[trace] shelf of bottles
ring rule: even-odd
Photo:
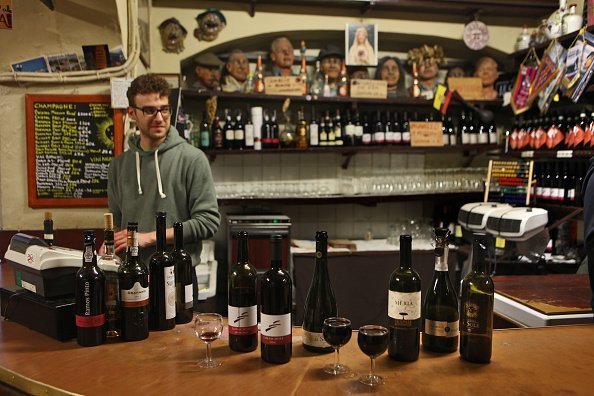
[[[582,187],[588,166],[588,160],[584,159],[544,159],[535,161],[534,168],[534,179],[537,181],[533,191],[536,206],[541,206],[555,210],[560,212],[564,208],[573,208],[583,206],[582,195]]]

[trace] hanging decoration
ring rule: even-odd
[[[559,73],[559,63],[564,52],[566,52],[562,45],[555,39],[553,39],[545,51],[541,59],[538,70],[531,87],[528,102],[530,105],[542,91],[549,86],[551,82]]]
[[[214,41],[222,30],[226,27],[226,19],[220,10],[213,8],[208,8],[207,10],[197,15],[196,19],[198,26],[194,31],[194,36],[200,41]]]
[[[516,115],[521,113],[529,109],[531,104],[529,101],[532,86],[539,68],[539,59],[533,47],[532,47],[521,64],[511,96],[511,105],[513,110]]]
[[[170,18],[163,21],[158,28],[161,36],[162,50],[167,53],[181,53],[184,49],[184,40],[187,35],[187,31],[176,18]]]
[[[547,67],[550,71],[549,73],[554,75],[549,82],[539,94],[539,98],[537,103],[541,113],[543,114],[547,112],[561,85],[563,77],[566,73],[566,60],[568,52],[565,48],[555,40],[554,40],[549,47],[543,56],[539,73]],[[537,75],[537,81],[539,79]]]
[[[486,47],[489,41],[489,32],[486,24],[478,20],[476,15],[474,20],[465,25],[463,33],[463,40],[467,47],[473,50],[477,51],[482,49]]]
[[[581,55],[581,59],[578,60],[579,68],[579,77],[572,87],[566,91],[565,95],[569,97],[574,103],[578,102],[591,78],[592,74],[594,71],[594,35],[588,32],[584,32],[584,47]]]

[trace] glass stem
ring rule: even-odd
[[[372,357],[369,359],[371,360],[370,371],[370,377],[372,378],[374,377],[375,365],[375,359],[376,358]]]
[[[212,355],[210,342],[208,342],[206,343],[207,351],[207,356],[206,358],[209,363],[212,362]]]
[[[334,358],[335,356],[334,363],[334,367],[336,370],[339,366],[339,348],[335,348],[334,347],[335,351]]]

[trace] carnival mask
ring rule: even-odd
[[[218,9],[210,8],[196,17],[198,27],[194,31],[194,36],[201,41],[213,41],[217,38],[219,34],[226,26],[226,20],[223,14]]]
[[[187,35],[187,31],[176,18],[170,18],[159,24],[159,29],[162,43],[163,51],[169,53],[181,53],[184,49],[184,45],[183,41]]]

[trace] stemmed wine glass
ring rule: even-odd
[[[212,342],[220,337],[223,329],[223,320],[222,316],[216,313],[198,313],[194,321],[194,328],[196,336],[206,343],[207,350],[206,351],[206,358],[198,362],[199,367],[204,368],[214,368],[220,366],[222,363],[212,358],[211,343]]]
[[[385,352],[388,346],[388,331],[385,327],[376,325],[367,325],[359,328],[358,339],[358,345],[362,352],[369,356],[371,360],[370,373],[366,375],[362,375],[358,380],[362,383],[369,386],[376,386],[384,383],[384,380],[381,376],[374,374],[375,366],[375,358]]]
[[[350,369],[346,366],[339,363],[339,348],[344,345],[350,340],[352,333],[351,321],[348,319],[340,317],[331,317],[325,319],[323,323],[323,329],[322,329],[324,340],[334,348],[334,364],[325,366],[323,370],[328,374],[337,375],[349,373]]]

